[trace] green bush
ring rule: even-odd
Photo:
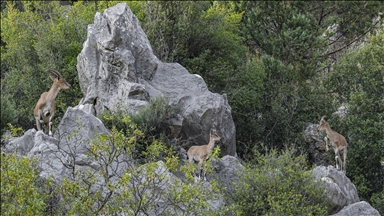
[[[217,186],[212,180],[210,190],[200,190],[204,182],[191,183],[193,177],[189,174],[191,170],[189,165],[179,165],[179,159],[174,156],[174,152],[158,140],[154,139],[142,153],[145,157],[145,163],[138,164],[136,158],[138,143],[145,139],[142,133],[132,121],[127,116],[121,121],[126,125],[127,131],[119,130],[113,125],[111,131],[111,135],[100,134],[89,146],[88,158],[98,164],[98,170],[78,168],[73,172],[73,176],[64,178],[62,184],[57,186],[55,193],[60,198],[59,205],[61,214],[102,215],[114,215],[119,214],[134,215],[149,214],[155,207],[155,202],[160,199],[169,203],[159,214],[170,215],[173,208],[179,210],[184,214],[206,215],[210,213],[208,200],[217,197],[219,193]],[[183,182],[168,175],[168,170],[174,171],[181,170],[189,181]],[[92,190],[101,184],[106,186],[104,190]],[[118,172],[115,166],[124,167],[125,173]]]
[[[158,97],[149,101],[148,105],[136,113],[128,113],[122,110],[112,113],[109,110],[99,115],[106,127],[111,129],[114,127],[118,130],[124,132],[126,136],[130,136],[130,131],[132,127],[136,128],[142,132],[143,139],[138,140],[136,146],[135,150],[137,153],[135,158],[142,158],[145,156],[141,153],[147,150],[148,145],[154,140],[158,139],[164,142],[169,146],[168,140],[166,137],[166,128],[167,124],[164,122],[177,113],[178,109],[175,107],[168,105],[168,100],[164,97]]]
[[[330,91],[335,93],[336,98],[334,107],[338,107],[345,104],[348,108],[344,118],[340,119],[336,116],[331,117],[335,119],[333,128],[337,128],[337,131],[345,136],[349,145],[347,163],[347,175],[356,186],[360,199],[370,201],[373,194],[381,193],[384,189],[384,170],[381,164],[384,153],[384,100],[383,96],[384,90],[383,80],[384,74],[384,30],[382,27],[377,33],[368,37],[364,45],[356,48],[345,53],[335,65],[333,71],[329,74],[329,78],[324,82]]]
[[[370,202],[373,208],[374,208],[379,211],[380,214],[383,214],[384,212],[384,190],[381,191],[381,192],[373,194],[371,197]]]
[[[12,154],[6,154],[1,156],[1,215],[43,215],[46,206],[45,199],[48,197],[40,190],[38,183],[38,175],[36,170],[33,165],[36,161],[32,161],[28,158]]]
[[[234,183],[234,189],[226,192],[229,198],[228,202],[232,204],[237,215],[327,215],[327,198],[324,196],[322,188],[317,185],[308,167],[304,156],[294,157],[294,150],[285,150],[279,156],[275,150],[263,155],[256,152],[254,162],[246,164],[240,177],[240,181]]]
[[[154,139],[141,154],[145,156],[145,164],[138,164],[134,158],[137,153],[137,143],[145,139],[144,135],[129,118],[125,117],[122,121],[126,125],[127,131],[117,130],[115,125],[112,124],[111,135],[99,134],[95,140],[89,143],[88,154],[88,159],[94,161],[92,168],[76,164],[76,157],[71,159],[75,160],[64,165],[73,171],[60,182],[55,182],[50,179],[43,181],[39,178],[38,172],[34,167],[36,161],[31,161],[27,158],[21,157],[12,154],[2,155],[1,160],[1,215],[109,215],[115,215],[119,214],[134,215],[147,214],[155,208],[155,203],[160,199],[169,203],[158,213],[167,215],[174,214],[171,210],[176,209],[183,214],[212,215],[216,212],[209,209],[210,204],[209,200],[218,198],[220,194],[217,184],[212,180],[209,187],[204,190],[200,188],[208,186],[203,182],[194,182],[191,173],[193,166],[179,164],[180,161],[172,150],[164,145],[161,141]],[[184,182],[169,175],[168,170],[181,172],[188,179]],[[118,172],[117,167],[125,169],[124,173]],[[100,185],[104,185],[104,190],[99,190]],[[74,152],[77,146],[70,146]]]
[[[149,137],[155,136],[155,137],[159,138],[159,134],[165,132],[163,126],[166,120],[167,120],[174,116],[178,110],[177,107],[167,105],[169,100],[164,97],[158,97],[149,101],[148,105],[147,105],[136,114],[130,114],[130,117],[133,123],[137,124],[146,136]]]
[[[0,127],[1,133],[2,135],[6,128],[8,123],[13,124],[17,122],[17,115],[18,113],[16,107],[15,102],[12,100],[10,95],[2,94],[1,95],[1,114],[0,112],[1,118]]]
[[[63,76],[72,86],[69,90],[60,92],[56,100],[57,104],[53,124],[57,125],[66,110],[68,106],[73,106],[77,105],[82,96],[76,69],[77,57],[86,38],[87,25],[92,23],[96,12],[112,4],[102,3],[93,3],[76,2],[70,8],[62,6],[59,1],[40,2],[38,1],[27,1],[19,2],[7,1],[6,6],[1,13],[1,62],[2,68],[6,68],[1,75],[1,95],[6,94],[13,98],[22,98],[22,100],[15,100],[15,108],[18,112],[16,124],[24,128],[31,128],[34,123],[33,110],[41,94],[49,90],[52,84],[47,73],[45,71],[49,69],[54,69],[60,72]]]

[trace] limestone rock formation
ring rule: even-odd
[[[7,139],[10,141],[5,140],[5,144],[4,147],[6,152],[10,152],[15,153],[22,156],[26,156],[30,150],[34,147],[34,139],[36,132],[36,130],[35,129],[31,129],[27,131],[26,131],[23,136],[13,139]]]
[[[129,187],[135,188],[133,195],[138,197],[144,194],[149,194],[151,198],[149,215],[161,215],[165,212],[170,212],[176,214],[181,214],[187,210],[187,207],[179,203],[177,207],[173,206],[174,204],[167,195],[173,190],[182,184],[182,180],[166,168],[164,162],[160,161],[156,162],[157,167],[152,174],[148,177],[145,169],[146,165],[138,165],[134,160],[125,154],[121,154],[111,157],[108,155],[103,159],[100,157],[95,158],[90,156],[90,144],[98,139],[98,135],[102,134],[107,135],[111,135],[101,121],[93,115],[78,109],[69,107],[57,128],[53,136],[49,136],[40,131],[33,129],[28,130],[23,136],[12,140],[5,144],[5,152],[17,154],[23,157],[37,158],[37,169],[42,180],[52,178],[59,186],[65,177],[70,180],[83,179],[87,177],[86,173],[91,173],[98,180],[92,184],[91,191],[94,193],[101,191],[103,196],[108,197],[109,191],[107,184],[116,183],[126,174],[130,175],[129,182]],[[237,166],[231,166],[234,164],[239,164],[236,158],[229,156],[224,157],[232,159],[231,163],[226,163],[227,159],[222,159],[220,173],[229,173],[224,169],[233,171]],[[223,198],[209,200],[210,205],[209,209],[220,209],[223,204]],[[100,176],[99,172],[106,168],[110,176]],[[204,188],[209,191],[211,186],[209,182],[204,182]],[[151,186],[146,186],[145,182],[146,178],[150,178]],[[114,192],[115,196],[119,196],[120,190],[116,189]],[[149,164],[148,167],[153,167],[153,164]]]
[[[332,215],[333,216],[380,216],[380,213],[375,209],[368,203],[364,201],[360,201],[362,202],[357,202],[353,204],[347,206],[337,213]]]
[[[93,115],[78,109],[68,108],[63,118],[52,137],[34,129],[30,129],[21,137],[9,141],[4,147],[6,151],[26,157],[36,157],[39,175],[43,180],[52,176],[58,185],[65,178],[72,180],[89,171],[96,174],[105,166],[105,161],[90,157],[89,146],[96,139],[98,134],[110,134],[100,120]],[[356,188],[343,172],[339,171],[332,166],[318,166],[312,172],[315,178],[324,188],[324,193],[328,195],[330,200],[329,213],[339,215],[380,215],[367,202],[360,202]],[[154,173],[160,181],[150,187],[138,190],[141,194],[135,195],[152,194],[150,215],[157,215],[167,212],[178,214],[187,211],[184,205],[174,207],[171,200],[167,196],[168,190],[172,190],[187,179],[180,173],[172,173],[165,167],[163,162],[159,161]],[[221,187],[229,191],[233,190],[233,183],[240,180],[243,166],[236,157],[227,155],[220,159],[211,161],[213,172],[207,175],[208,182],[202,182],[200,185],[203,190],[210,190],[210,180],[216,180]],[[145,169],[137,168],[138,164],[128,156],[123,154],[113,158],[113,161],[108,162],[108,169],[112,177],[106,178],[111,182],[119,181],[119,177],[130,174],[130,187],[138,187],[147,178]],[[102,191],[103,196],[107,196],[108,188],[104,176],[96,176],[99,181],[92,186],[92,191]],[[209,201],[211,210],[219,209],[225,204],[223,196]],[[113,194],[117,195],[121,192],[117,189]]]
[[[325,186],[325,192],[328,196],[331,202],[330,213],[335,213],[339,211],[346,206],[347,206],[360,201],[358,195],[357,190],[354,184],[350,180],[343,172],[338,170],[332,166],[324,167],[326,166],[317,166],[312,172],[316,179],[320,180],[320,183]]]
[[[333,162],[328,161],[327,153],[332,154],[333,150],[331,146],[329,146],[329,152],[326,152],[325,142],[324,139],[325,135],[323,132],[319,132],[317,129],[319,125],[317,124],[311,124],[311,123],[306,125],[305,129],[303,132],[304,138],[307,144],[308,154],[310,161],[318,166],[323,165],[327,165]]]
[[[154,55],[150,44],[136,17],[124,2],[95,15],[94,23],[88,26],[88,35],[81,52],[78,56],[78,62],[77,67],[81,89],[83,93],[83,98],[79,104],[81,108],[96,115],[106,110],[114,111],[121,110],[134,113],[146,106],[149,100],[159,96],[165,96],[169,101],[169,105],[175,105],[180,108],[180,125],[176,125],[177,129],[173,136],[182,139],[184,149],[194,145],[203,145],[208,143],[210,130],[214,129],[222,136],[221,151],[223,155],[236,155],[235,134],[235,128],[231,113],[231,108],[228,103],[226,96],[210,92],[201,76],[190,74],[182,65],[175,63],[163,63]]]

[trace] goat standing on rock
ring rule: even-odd
[[[328,151],[329,150],[328,145],[330,143],[334,149],[335,152],[336,168],[343,171],[345,174],[346,170],[346,164],[347,152],[348,144],[344,136],[336,132],[331,129],[329,123],[324,120],[325,116],[323,116],[320,121],[318,129],[318,131],[322,131],[325,130],[327,135],[324,139],[326,143],[326,151]],[[343,150],[344,162],[342,163],[340,156],[340,151]],[[340,167],[339,169],[338,163],[339,161]]]
[[[38,131],[41,131],[43,129],[44,133],[47,134],[52,135],[51,128],[52,124],[52,120],[54,116],[54,112],[56,107],[56,103],[55,99],[60,89],[68,90],[71,86],[69,83],[67,83],[60,73],[54,70],[48,70],[47,72],[51,74],[50,77],[53,81],[53,83],[49,91],[42,94],[35,107],[34,112],[34,116],[36,120],[36,126]]]
[[[205,173],[205,171],[203,167],[203,161],[209,158],[210,154],[210,153],[214,147],[215,141],[219,141],[222,139],[221,138],[215,131],[211,131],[210,134],[210,140],[208,144],[207,145],[197,146],[191,146],[188,151],[187,154],[189,161],[190,165],[191,164],[195,161],[199,163],[198,166],[199,177],[198,178],[200,181],[201,173],[202,171],[204,180],[206,180]]]

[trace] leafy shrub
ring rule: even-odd
[[[158,137],[160,133],[164,132],[162,127],[165,121],[169,119],[177,112],[177,108],[168,105],[168,100],[164,97],[158,97],[151,100],[150,101],[147,106],[142,109],[136,114],[130,114],[133,123],[139,125],[142,131],[145,135],[150,137],[154,136]]]
[[[12,154],[1,155],[1,215],[43,215],[46,206],[45,199],[47,197],[39,188],[37,183],[38,174],[37,176],[37,171],[33,166],[34,161],[32,161],[28,158],[19,156]]]
[[[39,98],[42,93],[48,91],[52,84],[47,73],[44,72],[48,69],[54,69],[59,71],[72,86],[68,91],[64,91],[59,94],[56,100],[57,104],[54,121],[54,125],[58,124],[65,111],[68,106],[75,106],[80,100],[82,96],[76,70],[77,56],[81,50],[83,44],[86,39],[87,25],[92,23],[96,12],[112,4],[102,3],[104,2],[96,3],[75,2],[70,8],[62,6],[59,1],[40,2],[36,1],[20,1],[16,3],[11,1],[7,1],[4,8],[1,13],[1,66],[7,69],[1,72],[1,86],[2,90],[1,94],[9,94],[13,98],[22,98],[22,100],[15,100],[14,106],[18,112],[17,120],[17,124],[25,128],[31,127],[35,121],[33,117],[33,110]]]
[[[233,205],[237,215],[326,215],[327,211],[327,198],[323,196],[322,190],[314,181],[312,174],[308,170],[304,156],[294,157],[294,151],[290,150],[285,150],[279,156],[275,150],[263,155],[255,153],[255,164],[249,163],[245,166],[239,182],[234,183],[234,190],[227,191],[228,201]]]
[[[3,133],[5,128],[6,128],[8,123],[12,124],[16,123],[17,119],[17,111],[15,103],[11,98],[10,95],[2,94],[1,95],[1,111],[0,116],[1,114],[1,120],[0,124],[1,134]]]
[[[384,99],[383,95],[384,89],[383,81],[384,73],[384,29],[382,28],[376,34],[368,37],[364,45],[356,48],[345,53],[336,64],[325,83],[329,90],[335,93],[337,99],[334,108],[344,104],[349,108],[348,109],[343,120],[335,121],[335,128],[340,128],[339,132],[345,136],[349,145],[347,163],[347,175],[356,186],[360,199],[370,201],[372,195],[376,193],[381,193],[384,189],[384,170],[381,164],[384,153]]]
[[[183,182],[169,175],[168,170],[174,171],[179,168],[179,160],[171,149],[167,148],[161,141],[155,139],[142,153],[145,157],[145,164],[139,165],[135,159],[137,152],[137,143],[146,137],[127,116],[121,121],[126,125],[127,131],[119,130],[112,124],[111,135],[100,134],[97,139],[90,143],[88,158],[97,163],[97,170],[89,169],[76,169],[71,177],[65,178],[55,191],[56,195],[60,197],[60,212],[64,214],[99,215],[97,214],[110,215],[122,214],[131,215],[151,214],[162,215],[174,214],[172,209],[176,209],[185,214],[207,215],[210,210],[208,200],[216,197],[219,193],[217,185],[213,181],[210,190],[201,190],[203,182],[192,184],[188,181]],[[165,202],[169,203],[164,209],[156,208],[155,203],[160,199]],[[187,177],[190,170],[188,164],[180,168]],[[101,185],[105,185],[103,190],[94,190]],[[124,173],[118,170],[123,167]]]
[[[107,111],[99,115],[106,127],[112,129],[114,126],[118,131],[122,130],[126,136],[131,136],[130,132],[133,128],[139,130],[142,134],[142,139],[138,140],[135,149],[136,153],[136,158],[144,157],[142,152],[146,151],[149,143],[153,142],[153,140],[158,139],[162,141],[167,141],[165,134],[165,128],[166,124],[165,121],[169,119],[177,112],[177,108],[168,105],[168,100],[163,97],[158,97],[149,101],[146,107],[145,107],[135,114],[131,113],[127,113],[121,110],[114,113]]]
[[[371,202],[372,207],[379,211],[379,212],[382,216],[384,213],[384,190],[381,191],[381,192],[373,194],[371,197],[370,204]]]

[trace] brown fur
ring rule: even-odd
[[[191,146],[187,153],[190,165],[191,164],[195,161],[199,163],[198,165],[199,171],[199,178],[200,180],[200,176],[201,170],[203,167],[203,161],[209,158],[210,153],[214,147],[215,141],[220,141],[221,139],[221,137],[215,132],[211,131],[210,134],[210,140],[208,144],[207,145],[197,146]],[[205,172],[203,168],[203,172],[204,180],[205,178]]]
[[[54,70],[48,70],[47,72],[51,73],[50,78],[54,81],[49,91],[42,94],[35,107],[34,112],[34,116],[36,120],[36,126],[38,131],[44,129],[44,133],[51,135],[51,127],[55,109],[56,107],[56,103],[55,99],[60,89],[68,90],[71,86],[69,83],[67,83],[60,73]],[[57,76],[55,77],[51,75]]]
[[[344,136],[336,132],[331,129],[329,123],[324,120],[325,116],[323,116],[319,122],[318,131],[321,131],[325,130],[327,135],[324,139],[326,143],[326,149],[328,152],[328,144],[331,144],[335,152],[336,167],[338,167],[337,165],[339,161],[341,168],[340,168],[345,174],[346,170],[346,166],[347,152],[348,144]],[[343,151],[344,160],[342,164],[342,162],[340,156],[340,151]]]

